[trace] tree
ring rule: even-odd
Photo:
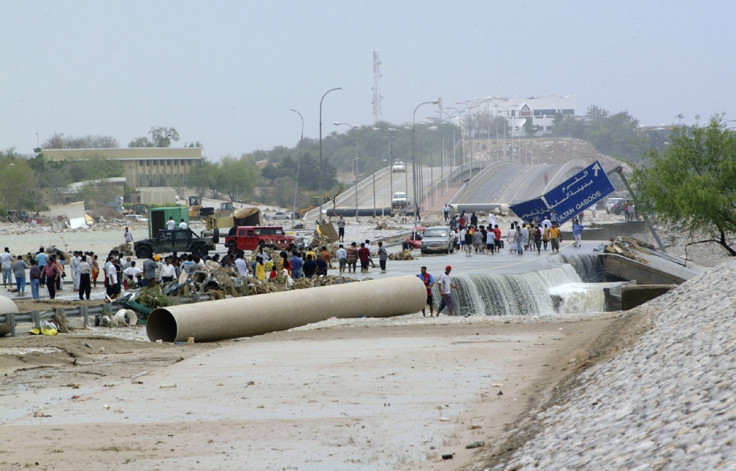
[[[38,188],[35,174],[26,160],[17,157],[13,149],[9,149],[5,152],[0,152],[0,211],[7,213],[7,210],[30,209],[36,209],[39,205],[39,201]]]
[[[61,133],[56,133],[49,138],[43,143],[42,148],[47,149],[63,149],[61,148],[75,149],[115,148],[119,147],[117,140],[111,136],[88,135],[82,137],[66,136]]]
[[[736,133],[726,128],[723,118],[717,116],[705,127],[693,127],[689,134],[682,128],[677,128],[670,137],[672,145],[664,151],[651,150],[644,155],[648,158],[648,167],[635,170],[633,181],[641,199],[642,209],[652,211],[667,222],[687,227],[691,232],[704,231],[709,238],[699,242],[714,242],[719,244],[732,256],[736,256],[736,250],[731,246],[736,229],[736,145]]]
[[[192,167],[189,172],[188,179],[188,184],[193,187],[198,195],[204,195],[207,189],[214,189],[216,181],[217,165],[203,159],[200,164]]]
[[[259,169],[251,155],[244,155],[239,159],[227,157],[222,160],[216,173],[216,189],[225,193],[234,201],[239,200],[241,196],[249,195],[253,192],[259,176]]]
[[[127,146],[132,148],[136,147],[170,147],[172,141],[176,142],[179,141],[179,133],[175,128],[157,127],[152,127],[149,132],[150,139],[144,136],[133,139]]]

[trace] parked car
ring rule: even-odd
[[[406,165],[404,162],[400,161],[396,161],[392,166],[392,172],[398,173],[399,172],[406,172],[407,170]]]
[[[606,201],[605,208],[606,206],[606,212],[610,214],[611,213],[612,213],[615,206],[620,203],[622,206],[625,201],[624,198],[614,197],[609,197]]]
[[[262,243],[269,247],[273,247],[281,249],[285,249],[296,242],[296,238],[284,233],[283,227],[277,226],[238,226],[231,229],[225,240],[226,247],[233,247],[239,250],[256,250],[258,246]]]
[[[449,254],[454,252],[454,237],[449,227],[450,226],[436,226],[427,228],[424,230],[421,242],[421,253],[438,252],[443,252]]]
[[[136,256],[141,259],[148,258],[151,254],[159,252],[165,253],[174,252],[190,252],[199,256],[203,257],[207,255],[209,250],[215,250],[215,242],[213,237],[200,237],[190,229],[185,229],[166,230],[160,229],[157,237],[134,242],[134,249]]]

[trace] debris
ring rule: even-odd
[[[389,260],[414,260],[415,258],[408,249],[404,249],[399,252],[390,254],[389,255]]]
[[[484,442],[482,441],[477,441],[469,443],[465,447],[466,449],[470,449],[479,448],[484,446]]]

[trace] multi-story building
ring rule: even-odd
[[[526,135],[525,126],[529,119],[537,132],[533,133],[538,136],[550,134],[553,126],[555,115],[559,113],[564,117],[575,116],[576,110],[576,97],[572,95],[562,97],[558,96],[532,97],[525,98],[519,97],[505,98],[498,110],[498,115],[506,118],[511,128],[511,133],[514,137]],[[491,111],[495,112],[495,108],[491,107]]]
[[[123,165],[123,174],[129,187],[176,186],[187,186],[190,170],[202,162],[202,148],[197,147],[172,148],[150,147],[138,148],[68,149],[43,149],[44,158],[48,160],[85,160],[98,159],[118,161]]]

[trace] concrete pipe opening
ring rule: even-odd
[[[161,340],[167,342],[175,342],[177,331],[177,325],[174,316],[165,308],[156,308],[149,316],[146,327],[147,335],[151,341]]]
[[[12,313],[17,314],[19,311],[17,305],[8,297],[4,296],[0,296],[0,314],[10,314]],[[0,324],[0,337],[11,333],[12,329],[10,322],[9,316],[6,316],[8,323]]]
[[[146,329],[150,341],[185,342],[191,336],[195,342],[213,341],[257,335],[291,328],[325,320],[332,317],[345,318],[368,317],[388,317],[415,313],[421,310],[426,300],[426,289],[423,282],[415,276],[401,276],[387,279],[345,283],[336,285],[242,297],[155,309],[149,316]]]

